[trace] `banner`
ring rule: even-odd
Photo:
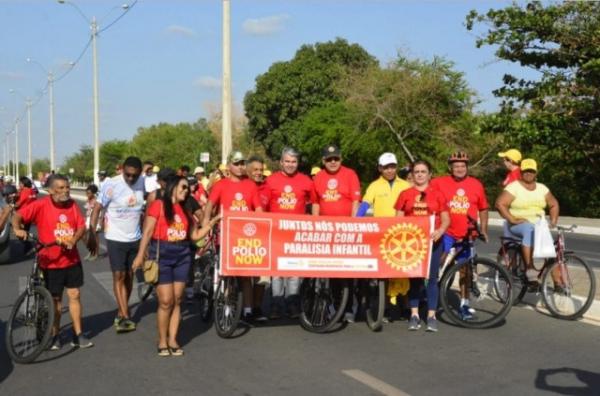
[[[433,229],[433,217],[394,217],[386,218],[364,217],[337,217],[225,211],[222,219],[221,248],[221,274],[228,276],[260,276],[348,278],[404,278],[428,276],[431,248],[430,234]]]

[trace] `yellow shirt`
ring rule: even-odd
[[[396,211],[394,206],[401,192],[409,188],[412,185],[397,176],[391,187],[390,183],[381,176],[369,185],[363,198],[363,201],[369,203],[373,209],[373,213],[374,217],[392,217],[396,215]]]
[[[509,192],[514,198],[509,208],[509,211],[514,217],[527,219],[530,223],[535,223],[538,219],[540,215],[544,215],[547,204],[545,197],[549,190],[544,184],[536,182],[536,188],[532,191],[527,189],[518,181],[514,181],[505,187],[505,191]]]

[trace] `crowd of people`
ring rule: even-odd
[[[448,159],[448,175],[433,177],[432,165],[423,159],[401,168],[394,153],[380,154],[376,165],[380,176],[368,186],[363,196],[357,172],[345,166],[341,150],[333,144],[322,149],[320,165],[312,168],[310,176],[299,172],[301,153],[290,147],[283,149],[279,161],[279,171],[267,171],[263,158],[231,152],[226,163],[207,176],[204,168],[183,166],[178,169],[160,168],[149,161],[143,163],[138,157],[128,157],[117,169],[114,178],[101,171],[99,186],[91,185],[86,189],[85,216],[70,198],[68,178],[52,174],[47,184],[48,196],[38,199],[28,178],[21,178],[18,191],[3,184],[4,196],[0,220],[6,223],[12,211],[12,226],[16,236],[25,240],[29,224],[36,224],[40,243],[55,244],[39,251],[39,260],[48,289],[54,297],[57,316],[51,349],[60,349],[63,341],[58,331],[63,293],[66,288],[73,326],[72,345],[83,348],[94,345],[82,332],[80,291],[83,281],[82,261],[76,249],[77,241],[84,240],[89,253],[85,260],[94,260],[98,255],[100,233],[104,233],[117,307],[114,322],[116,333],[134,332],[136,325],[130,315],[129,304],[135,273],[147,258],[156,258],[159,268],[157,322],[158,333],[157,352],[159,356],[180,356],[184,353],[177,339],[180,318],[180,305],[193,276],[191,269],[197,242],[206,238],[220,218],[219,210],[269,212],[323,216],[435,216],[435,227],[431,235],[433,246],[428,279],[397,279],[389,281],[388,295],[394,302],[398,296],[406,308],[409,330],[416,331],[425,323],[428,332],[437,332],[438,272],[446,254],[468,234],[471,220],[479,221],[483,238],[487,241],[489,205],[482,182],[469,174],[469,156],[463,152],[455,152]],[[558,203],[546,186],[536,181],[537,163],[532,159],[523,159],[519,150],[511,149],[499,154],[507,169],[504,189],[496,201],[496,208],[505,221],[505,234],[522,239],[526,266],[532,269],[533,224],[548,208],[552,227],[556,225],[559,213]],[[242,281],[243,299],[243,320],[261,322],[287,316],[295,319],[300,314],[299,295],[300,278],[295,277],[244,277]],[[466,321],[473,315],[467,290],[464,286],[461,290],[461,314]],[[427,299],[427,317],[422,319],[418,313],[422,297]],[[345,320],[352,322],[356,313],[354,304],[348,304]],[[266,290],[271,292],[269,309],[263,312]]]

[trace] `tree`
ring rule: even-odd
[[[467,29],[473,30],[480,25],[485,25],[487,30],[480,32],[476,42],[477,47],[488,45],[497,46],[496,55],[501,59],[516,63],[539,72],[539,79],[526,79],[507,74],[503,78],[504,85],[493,93],[503,99],[501,112],[486,125],[486,131],[504,135],[506,141],[521,147],[530,156],[534,156],[541,164],[540,179],[548,184],[559,198],[564,213],[594,216],[600,216],[600,2],[568,2],[545,5],[538,1],[522,5],[515,4],[499,10],[491,10],[484,14],[473,11],[467,16]]]
[[[36,180],[37,179],[39,174],[43,174],[51,172],[50,171],[50,163],[49,159],[45,158],[41,159],[37,159],[33,160],[32,165],[32,170],[33,176]]]
[[[273,139],[268,139],[269,135],[276,132],[287,122],[294,121],[312,109],[328,101],[339,99],[339,95],[335,92],[333,83],[341,77],[346,69],[362,69],[376,64],[376,60],[357,44],[350,44],[345,40],[339,38],[334,41],[301,46],[291,61],[273,63],[267,72],[257,77],[255,90],[247,93],[244,100],[244,107],[248,120],[249,132],[251,139],[265,144],[267,152],[273,156],[277,155],[276,151],[273,146]],[[282,139],[288,138],[280,134]]]
[[[111,174],[118,164],[121,164],[129,154],[131,150],[130,143],[124,140],[110,140],[101,144],[100,151],[100,170],[104,170]]]

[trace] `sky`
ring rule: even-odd
[[[15,116],[24,112],[24,97],[38,97],[46,85],[46,74],[38,64],[25,61],[30,58],[58,76],[68,73],[54,85],[56,158],[58,164],[85,144],[93,143],[92,48],[81,54],[90,38],[89,20],[94,16],[99,20],[100,29],[107,27],[98,37],[100,141],[132,138],[138,129],[162,122],[192,122],[219,110],[221,98],[221,38],[222,4],[220,0],[140,0],[114,25],[106,27],[122,13],[123,0],[72,0],[86,16],[88,22],[72,6],[51,0],[0,0],[0,137],[5,145],[5,133],[13,129]],[[254,88],[256,76],[266,72],[274,62],[290,60],[301,45],[327,41],[340,37],[360,45],[385,65],[400,52],[412,58],[431,59],[437,55],[454,62],[480,101],[478,110],[495,111],[499,103],[491,91],[501,86],[502,74],[509,72],[521,76],[529,76],[532,72],[496,59],[492,47],[475,48],[475,33],[465,30],[465,17],[472,8],[481,12],[510,5],[508,1],[408,0],[231,0],[232,80],[234,105],[241,112],[244,94]],[[32,109],[33,158],[49,158],[49,102],[46,93]],[[24,120],[19,127],[19,157],[24,160],[27,154],[26,138],[27,126]],[[82,55],[73,68],[68,65]]]

